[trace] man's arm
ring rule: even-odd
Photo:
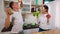
[[[23,2],[21,1],[20,7],[23,8],[24,6]]]
[[[5,25],[4,27],[7,29],[10,25],[10,15],[8,13],[9,9],[7,8],[5,8],[6,17],[5,22],[4,26]]]

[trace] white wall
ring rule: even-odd
[[[56,11],[55,20],[55,27],[58,29],[60,29],[60,1],[56,1],[56,5],[55,3],[56,7]]]
[[[55,28],[60,29],[60,1],[54,1],[52,2],[51,2],[45,5],[48,5],[49,9],[49,13],[50,13],[52,17],[51,20],[51,27],[54,29],[57,29]],[[52,26],[53,26],[54,27],[52,27]]]
[[[51,16],[50,21],[50,25],[51,29],[55,29],[54,28],[55,16],[54,18],[55,14],[55,3],[54,2],[51,2],[46,4],[49,8],[49,13]],[[52,3],[53,3],[53,4],[52,5]]]
[[[0,0],[0,34],[1,34],[1,31],[4,25],[5,16],[4,9],[4,5],[3,0]]]

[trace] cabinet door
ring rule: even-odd
[[[31,0],[31,4],[35,3],[33,4],[35,5],[42,5],[43,4],[43,0]]]
[[[23,0],[23,2],[28,3],[31,1],[29,0]]]
[[[30,13],[30,5],[24,4],[24,7],[22,11],[25,13]]]

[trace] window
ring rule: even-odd
[[[24,7],[22,11],[30,11],[30,5],[24,5]]]

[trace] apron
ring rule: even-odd
[[[21,11],[16,11],[18,12],[13,11],[13,13],[12,17],[14,17],[15,18],[13,27],[12,28],[11,33],[20,33],[18,32],[23,31],[23,21],[21,13]]]

